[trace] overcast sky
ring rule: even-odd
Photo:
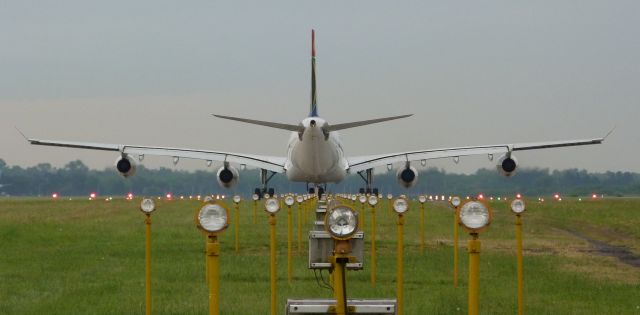
[[[117,154],[28,145],[14,129],[16,125],[33,138],[197,148],[285,156],[287,132],[212,118],[212,112],[295,124],[308,114],[310,83],[310,29],[317,31],[319,114],[332,123],[409,113],[416,114],[406,120],[342,131],[347,156],[441,147],[600,137],[616,125],[616,131],[603,145],[518,153],[521,166],[557,169],[582,168],[592,171],[619,170],[640,172],[640,19],[639,1],[356,1],[327,3],[316,1],[228,1],[227,5],[216,1],[2,1],[0,7],[0,157],[12,165],[28,166],[48,162],[59,167],[76,158],[95,168],[111,166]],[[463,158],[457,166],[450,160],[429,163],[452,172],[472,172],[481,167],[493,167],[485,156]],[[147,157],[144,164],[150,167],[171,166],[171,158]],[[183,169],[205,168],[204,161],[179,163]]]

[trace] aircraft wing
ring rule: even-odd
[[[360,156],[352,157],[347,159],[349,164],[348,171],[354,173],[372,168],[400,162],[415,161],[475,155],[485,155],[503,154],[508,152],[541,149],[564,147],[586,145],[601,144],[611,131],[605,137],[592,139],[576,140],[556,141],[529,143],[504,144],[450,148],[443,148],[385,154],[366,156]]]
[[[110,151],[114,151],[133,156],[142,156],[146,155],[165,156],[221,162],[227,162],[243,164],[279,173],[284,173],[285,157],[278,157],[214,151],[192,149],[142,146],[80,142],[32,139],[26,138],[31,144],[36,145],[54,146],[84,149]]]

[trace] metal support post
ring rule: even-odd
[[[206,248],[207,268],[209,271],[209,315],[217,315],[220,313],[219,308],[220,284],[219,283],[219,261],[220,247],[216,235],[208,235],[208,239]]]
[[[271,315],[276,315],[276,280],[277,276],[276,271],[276,219],[275,214],[270,214],[269,220],[270,230],[270,278],[271,298],[271,302],[270,307],[271,311]]]
[[[515,225],[516,231],[517,253],[517,281],[518,289],[517,287],[518,295],[518,315],[522,315],[524,311],[524,301],[523,294],[524,296],[523,283],[523,255],[522,232],[522,223],[521,214],[516,214],[516,220]]]
[[[372,233],[371,240],[371,282],[374,287],[376,284],[376,210],[375,206],[372,206],[371,209],[372,216],[371,225],[371,235]]]
[[[398,305],[397,314],[399,315],[403,315],[403,296],[404,266],[403,262],[404,250],[403,251],[404,243],[404,225],[405,219],[403,214],[399,214],[397,224],[398,225],[397,232],[397,271],[397,301]]]
[[[290,284],[292,281],[292,246],[293,230],[292,213],[291,206],[287,206],[288,226],[287,249],[288,249],[287,254],[287,262],[288,280]]]
[[[478,239],[478,233],[471,233],[472,239],[468,242],[469,260],[469,268],[468,301],[468,315],[479,315],[479,268],[481,245],[480,241]]]
[[[151,289],[151,217],[149,213],[147,213],[145,219],[146,232],[145,251],[145,295],[146,311],[146,315],[150,315],[152,306]]]
[[[458,277],[459,259],[459,237],[458,233],[459,223],[458,209],[457,206],[454,210],[454,217],[453,236],[454,242],[453,240],[454,262],[453,260],[454,268],[453,273],[454,281],[454,287],[458,287],[458,281],[459,275]]]

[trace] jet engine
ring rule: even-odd
[[[117,170],[123,177],[127,178],[134,175],[136,171],[136,163],[134,159],[130,156],[128,155],[123,155],[116,160],[115,165],[115,166]]]
[[[399,169],[396,175],[398,181],[400,185],[406,188],[409,188],[415,185],[417,181],[418,174],[417,170],[413,167],[407,164],[404,168]]]
[[[500,174],[507,177],[512,176],[515,172],[517,168],[517,160],[514,155],[510,155],[504,154],[506,155],[501,156],[498,160],[496,168]]]
[[[220,168],[217,173],[216,177],[219,185],[226,188],[230,188],[236,185],[238,181],[239,174],[237,169],[229,165],[225,165]]]

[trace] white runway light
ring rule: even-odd
[[[327,215],[327,219],[326,225],[330,234],[337,239],[345,239],[349,238],[357,231],[358,223],[358,217],[356,213],[350,208],[346,206],[336,206],[330,210],[330,211]]]
[[[202,207],[198,213],[197,221],[200,227],[207,232],[212,233],[218,232],[224,230],[227,226],[228,217],[226,209],[220,205],[216,203],[207,204]]]
[[[471,231],[477,231],[489,225],[491,218],[491,214],[489,208],[482,203],[477,201],[471,201],[466,203],[461,207],[459,216],[461,224]]]

